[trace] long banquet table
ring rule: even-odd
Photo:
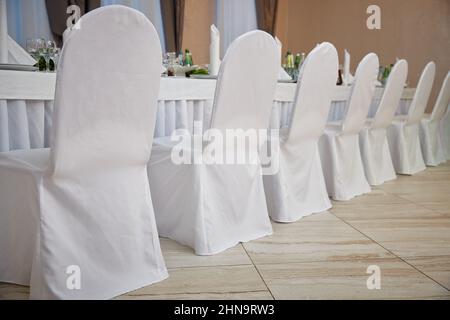
[[[0,70],[0,152],[12,150],[48,147],[50,143],[50,133],[52,122],[53,103],[56,79],[56,75],[52,73],[10,71]],[[163,78],[161,80],[156,126],[154,136],[158,137],[170,135],[175,129],[184,128],[192,130],[194,121],[203,121],[204,128],[209,127],[211,117],[216,81],[209,79]],[[271,128],[280,128],[288,125],[292,110],[292,102],[297,84],[289,83],[278,83],[274,101],[271,122]],[[351,92],[351,87],[336,86],[329,117],[329,121],[341,120],[345,113],[346,104]],[[407,87],[404,91],[398,113],[405,113],[414,94],[415,89]],[[383,91],[382,87],[377,87],[371,108],[370,115],[374,114]]]

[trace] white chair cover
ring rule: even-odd
[[[431,115],[426,115],[421,121],[420,139],[421,143],[422,151],[426,165],[429,166],[436,166],[447,161],[447,155],[444,143],[445,137],[441,137],[441,123],[443,123],[443,119],[450,102],[450,71],[444,80],[442,87]]]
[[[374,118],[369,120],[363,129],[360,134],[360,140],[361,154],[367,179],[370,185],[380,185],[387,181],[395,180],[396,174],[392,162],[387,137],[387,128],[391,125],[400,102],[405,82],[407,78],[408,70],[408,63],[404,60],[399,60],[392,69]]]
[[[331,99],[335,89],[336,75],[338,68],[338,56],[335,47],[329,43],[323,43],[311,51],[300,70],[300,79],[298,83],[294,101],[292,121],[285,138],[281,142],[279,154],[280,169],[277,174],[264,176],[264,182],[269,212],[272,219],[279,222],[292,222],[310,214],[325,211],[332,206],[326,189],[318,148],[318,141],[325,128],[331,104]]]
[[[342,123],[328,125],[324,133],[319,142],[320,154],[328,193],[333,199],[341,201],[349,200],[356,196],[370,192],[370,187],[365,176],[361,156],[358,136],[365,124],[375,89],[377,79],[379,64],[377,54],[371,53],[363,58],[357,69],[351,96],[348,103],[347,113]]]
[[[177,165],[173,163],[170,156],[174,144],[167,139],[156,139],[149,167],[150,182],[154,203],[158,229],[161,236],[171,238],[182,244],[192,247],[198,255],[212,255],[227,249],[239,243],[270,235],[272,231],[267,209],[260,164],[243,164],[237,165],[217,164]],[[277,82],[280,59],[275,41],[269,34],[261,31],[252,31],[236,39],[229,48],[220,68],[215,95],[211,127],[217,129],[221,132],[226,129],[267,129]],[[192,149],[188,146],[182,152],[202,154],[202,150]]]
[[[160,249],[146,171],[152,143],[152,132],[155,121],[160,78],[161,50],[157,33],[147,17],[135,10],[120,6],[110,6],[90,12],[79,20],[79,29],[73,31],[63,50],[57,80],[52,148],[4,153],[0,156],[0,281],[30,285],[30,299],[106,299],[162,280],[168,276]],[[81,289],[77,290],[68,285],[71,268],[80,270]]]
[[[412,175],[426,169],[421,149],[419,135],[419,130],[420,122],[423,116],[429,99],[435,76],[435,63],[430,61],[426,66],[421,76],[413,99],[410,106],[407,116],[399,116],[395,118],[392,124],[388,129],[387,134],[391,155],[395,170],[399,174]]]

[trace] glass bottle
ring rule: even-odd
[[[186,49],[185,52],[185,58],[184,65],[189,67],[192,66],[193,66],[193,62],[192,55],[189,50],[190,49]]]

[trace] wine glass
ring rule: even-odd
[[[164,61],[163,61],[165,68],[166,66],[168,76],[174,76],[175,74],[175,66],[177,57],[175,52],[169,52],[165,54]]]
[[[38,57],[38,51],[36,39],[27,39],[26,42],[26,48],[28,53],[35,59],[39,58]]]
[[[39,38],[37,39],[36,40],[36,48],[39,55],[41,55],[45,54],[46,48],[46,43],[45,39]]]

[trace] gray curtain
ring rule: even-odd
[[[185,5],[185,0],[160,0],[161,5],[161,9],[164,31],[166,50],[169,52],[180,52],[182,49],[183,30]]]
[[[274,35],[276,23],[278,6],[278,0],[255,0],[256,8],[257,15],[258,29],[262,30]]]
[[[66,13],[67,7],[74,4],[79,6],[81,10],[82,15],[101,6],[101,0],[46,0],[47,13],[49,18],[50,28],[58,45],[61,46],[62,42],[62,35],[66,28],[66,23],[68,16],[67,11]]]

